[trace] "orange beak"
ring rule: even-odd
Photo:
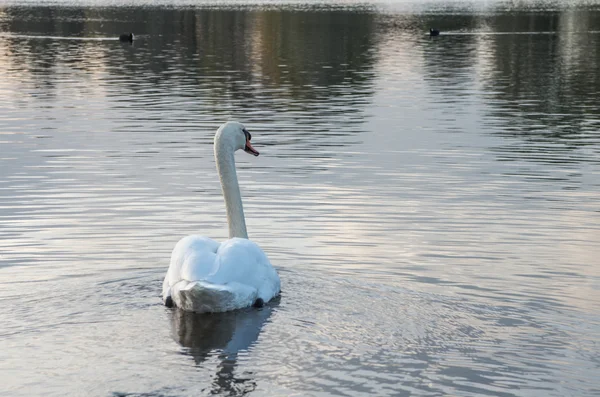
[[[255,156],[259,156],[259,152],[253,148],[251,144],[249,139],[247,139],[246,142],[245,148],[245,152],[249,153]]]

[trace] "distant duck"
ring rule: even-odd
[[[134,33],[124,33],[126,34],[122,34],[119,36],[119,40],[122,42],[133,42],[134,37],[133,34]]]
[[[430,28],[430,36],[439,36],[440,32],[440,31],[441,30],[437,29]]]

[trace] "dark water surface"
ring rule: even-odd
[[[252,395],[600,396],[600,2],[475,1],[371,3],[175,3],[144,1],[123,3],[102,0],[91,2],[0,2],[0,392],[2,396],[140,396]],[[222,240],[227,236],[225,213],[212,153],[212,138],[219,124],[231,118],[245,122],[261,155],[256,159],[241,153],[236,156],[250,237],[264,248],[281,275],[283,295],[264,309],[209,316],[183,314],[162,307],[159,295],[173,245],[184,235],[198,233]],[[127,30],[137,35],[132,46],[114,39]],[[430,26],[442,29],[440,38],[426,36]]]

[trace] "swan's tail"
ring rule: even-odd
[[[223,312],[247,307],[253,305],[257,299],[257,290],[248,286],[237,283],[229,283],[225,285],[212,283],[204,281],[196,281],[190,282],[183,280],[176,284],[172,287],[170,296],[174,305],[186,311],[191,311],[200,313],[211,312]]]

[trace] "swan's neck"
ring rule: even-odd
[[[229,234],[229,238],[238,237],[248,239],[242,201],[237,176],[234,157],[234,150],[223,144],[215,146],[215,156],[217,168],[221,184],[226,206]]]

